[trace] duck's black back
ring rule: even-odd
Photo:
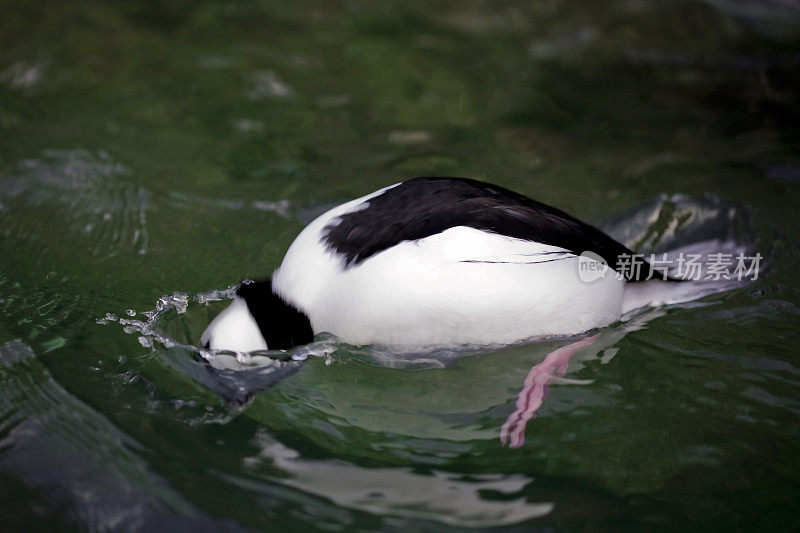
[[[487,232],[559,247],[578,255],[587,251],[597,254],[631,281],[647,279],[652,276],[651,268],[643,261],[641,269],[621,269],[620,257],[633,252],[598,229],[583,222],[564,212],[499,186],[470,179],[446,177],[419,177],[402,183],[369,200],[366,207],[344,215],[324,228],[323,239],[332,249],[344,256],[348,266],[356,265],[372,256],[401,242],[422,239],[442,232],[452,227],[465,226]]]

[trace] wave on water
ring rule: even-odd
[[[0,214],[6,210],[13,210],[19,203],[28,208],[54,208],[63,210],[64,225],[73,232],[90,236],[92,243],[91,254],[113,256],[119,252],[130,249],[141,255],[146,253],[149,243],[149,236],[147,228],[147,212],[150,207],[150,192],[131,180],[131,171],[106,152],[101,150],[95,153],[82,149],[70,150],[45,150],[39,158],[21,161],[12,175],[0,179]],[[18,238],[25,230],[19,227],[14,228],[8,227],[7,232],[13,231]]]
[[[18,339],[0,345],[0,472],[8,472],[45,495],[48,506],[63,511],[67,519],[88,531],[141,531],[166,529],[201,531],[239,531],[244,530],[232,523],[211,518],[173,489],[167,480],[156,474],[140,456],[143,446],[118,428],[104,416],[68,392],[56,382],[30,346]]]

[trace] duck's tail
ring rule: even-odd
[[[633,310],[647,306],[655,306],[681,303],[695,300],[707,295],[733,289],[756,279],[761,275],[764,266],[760,255],[747,252],[746,248],[731,241],[710,240],[697,243],[654,256],[667,274],[668,280],[664,280],[662,275],[646,281],[628,283],[625,289],[622,311],[623,315]]]

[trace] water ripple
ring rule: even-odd
[[[93,242],[91,253],[96,256],[113,256],[122,251],[132,250],[139,254],[146,254],[148,246],[147,212],[149,208],[150,194],[148,190],[131,181],[131,171],[102,150],[95,153],[82,149],[72,150],[45,150],[40,158],[21,161],[13,174],[0,180],[0,213],[6,210],[13,210],[18,205],[22,208],[58,208],[58,216],[63,217],[65,226],[75,233],[89,236]],[[20,238],[20,228],[15,228],[15,237]]]
[[[60,386],[37,359],[32,349],[19,339],[0,345],[0,469],[12,473],[28,485],[43,492],[54,508],[65,508],[67,517],[89,531],[140,531],[171,528],[205,531],[240,530],[236,525],[211,519],[172,489],[167,482],[151,472],[149,467],[133,450],[142,450],[141,445],[119,430],[103,416],[71,395]]]

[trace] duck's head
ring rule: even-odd
[[[308,317],[274,293],[270,279],[264,281],[246,282],[241,284],[234,299],[229,306],[213,319],[202,335],[200,342],[204,348],[242,352],[271,349],[286,349],[311,342],[313,338],[313,331]]]

